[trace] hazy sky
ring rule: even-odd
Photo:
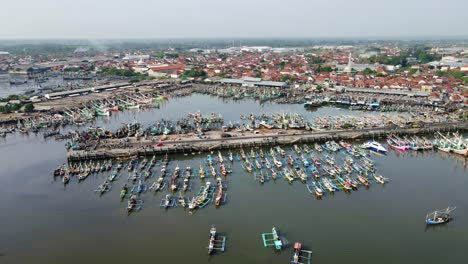
[[[417,36],[468,36],[468,0],[462,0],[168,0],[164,1],[158,0],[5,0],[0,2],[0,38],[163,38],[222,37],[342,37],[391,36],[396,37]]]

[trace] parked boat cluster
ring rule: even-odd
[[[258,150],[251,149],[247,154],[242,148],[239,155],[243,161],[242,166],[248,173],[252,173],[254,178],[262,184],[270,180],[284,179],[290,184],[295,181],[299,181],[306,185],[308,191],[320,198],[327,193],[333,193],[340,190],[347,191],[357,190],[359,186],[369,187],[372,183],[377,183],[384,184],[389,180],[378,174],[372,160],[368,157],[368,153],[363,150],[348,143],[344,142],[337,143],[333,141],[329,141],[324,144],[316,144],[312,147],[308,145],[299,146],[295,145],[289,150],[285,150],[279,146],[272,148],[268,151]]]
[[[92,174],[100,174],[105,176],[103,181],[94,191],[101,195],[109,192],[120,177],[125,175],[125,168],[128,173],[126,181],[120,190],[120,199],[128,202],[126,208],[128,212],[137,211],[143,207],[142,195],[147,192],[159,193],[167,189],[167,193],[160,202],[160,207],[166,209],[174,207],[182,207],[192,211],[204,208],[209,204],[213,204],[218,207],[226,203],[227,177],[232,171],[231,165],[234,160],[232,154],[224,157],[219,151],[217,156],[213,158],[209,155],[205,162],[199,164],[196,169],[187,164],[186,168],[181,168],[178,163],[172,170],[169,165],[170,161],[167,155],[161,160],[157,160],[155,155],[150,159],[145,158],[141,159],[135,157],[127,163],[120,162],[114,163],[110,160],[102,161],[92,161],[60,165],[53,172],[54,177],[61,177],[63,184],[67,184],[74,179],[78,183],[85,180]],[[185,195],[192,191],[194,178],[200,180],[200,190],[191,197]]]

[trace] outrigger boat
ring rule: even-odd
[[[142,183],[141,179],[138,184],[133,186],[132,185],[131,192],[132,193],[134,194],[137,193],[139,194],[147,191],[147,185],[143,183]]]
[[[143,200],[139,198],[138,199],[136,195],[132,195],[129,200],[126,209],[128,214],[129,214],[133,211],[138,211],[142,209],[143,204]]]
[[[218,192],[215,199],[215,205],[219,207],[221,204],[225,199],[225,195],[223,189],[224,189],[222,184],[221,183],[218,187]]]
[[[388,179],[383,177],[383,176],[375,174],[374,172],[373,175],[373,176],[376,181],[381,184],[385,184],[388,180]]]
[[[98,186],[98,188],[94,191],[100,193],[101,195],[105,193],[106,192],[108,192],[111,188],[111,186],[107,180],[107,179],[103,182],[104,183]]]
[[[172,194],[167,194],[164,199],[161,200],[160,207],[162,207],[166,209],[172,207],[176,206],[176,202],[174,198],[170,195]]]
[[[321,198],[323,195],[323,191],[318,185],[315,181],[312,181],[312,185],[311,187],[308,183],[306,186],[309,192],[312,193],[316,193],[314,194],[318,197],[316,198]],[[311,189],[312,187],[312,191]]]
[[[436,225],[445,223],[449,222],[452,218],[451,217],[451,212],[457,208],[455,207],[447,207],[446,209],[438,210],[437,210],[426,215],[426,219],[425,221],[427,225]]]
[[[122,201],[126,196],[128,192],[128,188],[127,185],[124,185],[121,190],[120,193],[120,197]]]
[[[226,236],[221,236],[217,235],[216,227],[212,226],[209,233],[209,238],[208,251],[208,255],[210,255],[216,250],[224,251],[225,249]]]
[[[263,233],[261,234],[263,241],[264,247],[267,247],[274,246],[276,250],[281,250],[283,245],[283,243],[278,234],[274,226],[271,233]]]
[[[294,252],[291,263],[294,264],[310,264],[311,262],[312,251],[303,250],[302,247],[301,243],[296,242],[294,245]]]
[[[200,163],[199,174],[200,179],[202,179],[202,181],[205,177],[205,170],[204,168]]]
[[[163,177],[159,177],[161,178],[157,178],[159,179],[153,183],[149,189],[155,191],[153,192],[162,191],[164,189],[165,185],[164,179]]]
[[[118,178],[118,174],[117,170],[113,170],[115,171],[112,171],[110,175],[108,177],[109,182],[112,182],[117,180]]]
[[[187,208],[186,198],[181,194],[180,193],[178,200],[179,205],[180,205],[185,208],[186,206]]]

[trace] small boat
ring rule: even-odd
[[[135,195],[132,195],[129,200],[126,209],[128,214],[129,214],[133,211],[136,211],[141,210],[143,203],[144,202]]]
[[[216,228],[213,226],[212,226],[209,233],[209,237],[208,254],[211,255],[213,253],[215,245],[216,235]]]
[[[387,142],[388,145],[393,148],[400,151],[405,151],[409,150],[409,145],[405,142],[394,137],[390,137],[392,136],[388,137]]]
[[[62,181],[64,185],[68,184],[70,179],[70,176],[67,174],[63,176]]]
[[[180,194],[178,199],[178,203],[183,207],[185,207],[183,208],[187,207],[187,205],[185,197]]]
[[[224,195],[223,190],[223,186],[221,185],[219,185],[218,190],[218,192],[215,199],[215,204],[216,206],[220,206]]]
[[[450,221],[451,219],[451,212],[457,208],[455,207],[447,207],[446,209],[438,210],[437,210],[426,215],[426,219],[425,221],[427,225],[436,225],[446,223]]]
[[[170,207],[171,205],[172,200],[172,196],[169,194],[168,193],[165,197],[163,204],[163,207],[166,208]]]
[[[311,188],[308,184],[307,186],[307,190],[308,189],[310,193],[316,193],[314,194],[318,197],[316,198],[321,198],[323,195],[323,190],[318,186],[316,182],[312,181],[312,191]]]
[[[376,181],[381,184],[384,184],[389,180],[380,175],[374,174],[373,175],[373,176]]]
[[[292,257],[291,263],[294,264],[309,264],[311,263],[312,251],[303,250],[302,247],[301,243],[297,242],[294,245],[294,253]]]
[[[124,199],[128,192],[128,187],[125,185],[124,185],[121,190],[120,193],[121,200],[122,199]]]
[[[388,152],[387,151],[381,144],[375,141],[368,141],[368,142],[362,145],[362,148],[371,150],[375,152],[384,153]]]
[[[115,171],[112,171],[110,175],[108,176],[108,180],[111,182],[115,181],[116,179],[117,181],[118,175],[117,170],[113,170]]]
[[[197,204],[196,199],[194,196],[190,201],[188,205],[189,210],[192,211],[197,208]]]

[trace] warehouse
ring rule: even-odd
[[[267,81],[265,81],[260,78],[256,78],[244,77],[246,78],[238,79],[221,79],[219,82],[223,84],[227,84],[244,86],[249,87],[275,87],[286,88],[288,87],[287,83],[283,82]]]

